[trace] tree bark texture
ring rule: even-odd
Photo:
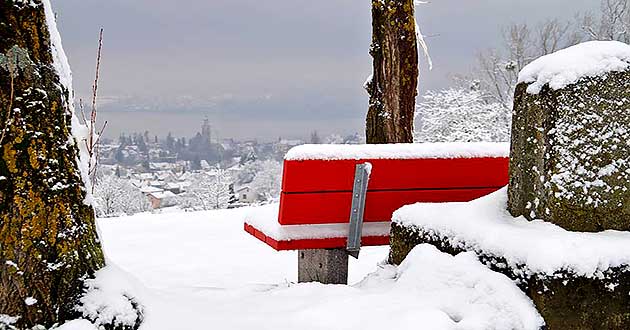
[[[46,12],[42,0],[0,0],[0,131],[4,133],[0,145],[0,315],[20,318],[10,328],[30,328],[36,325],[49,326],[76,317],[75,307],[83,290],[84,280],[93,277],[95,271],[104,266],[104,258],[98,238],[93,208],[84,202],[87,192],[79,169],[77,141],[71,135],[71,87],[63,84],[55,67],[52,44],[46,18]]]
[[[413,143],[413,126],[418,77],[418,53],[414,14],[414,5],[413,0],[372,0],[372,20],[373,33],[370,53],[373,58],[373,71],[372,78],[366,83],[366,88],[370,96],[370,100],[366,124],[366,135],[367,143]]]

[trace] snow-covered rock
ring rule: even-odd
[[[534,301],[551,329],[575,329],[584,328],[627,329],[630,324],[630,274],[630,232],[608,231],[593,233],[572,232],[550,223],[540,220],[530,221],[523,217],[514,218],[507,211],[507,193],[505,188],[492,194],[468,203],[416,204],[403,207],[394,213],[391,238],[392,244],[391,260],[398,264],[414,246],[427,243],[437,246],[443,251],[455,254],[464,251],[474,252],[487,267],[510,276]]]
[[[540,220],[529,221],[523,217],[513,218],[506,209],[507,203],[507,189],[503,189],[469,203],[419,203],[403,207],[394,213],[393,222],[401,226],[414,228],[436,239],[448,242],[451,246],[505,259],[508,267],[521,270],[523,277],[537,274],[552,277],[557,273],[562,271],[581,276],[602,279],[610,268],[630,267],[630,232],[607,231],[598,233],[584,233],[567,231],[556,225]]]
[[[544,57],[535,61],[521,72],[522,83],[516,87],[512,132],[509,197],[508,207],[512,215],[543,219],[574,231],[630,230],[630,100],[630,46],[622,43],[612,42],[591,42],[575,46]],[[543,88],[535,94],[529,93],[530,89],[548,83],[551,88]]]
[[[630,45],[616,41],[588,41],[539,58],[528,65],[519,73],[518,82],[528,84],[527,93],[536,94],[546,85],[555,90],[561,89],[580,80],[585,77],[601,76],[614,71],[625,71],[630,65]]]

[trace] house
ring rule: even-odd
[[[160,192],[152,192],[147,195],[153,209],[157,209],[177,205],[177,195],[170,191],[162,191]]]
[[[252,203],[257,201],[258,199],[258,194],[253,191],[249,186],[245,186],[238,188],[235,192],[238,198],[238,201],[242,203]]]

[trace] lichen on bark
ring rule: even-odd
[[[82,293],[84,280],[93,277],[95,271],[104,266],[104,258],[96,231],[93,207],[84,203],[86,191],[77,162],[79,156],[76,142],[71,133],[71,92],[61,82],[53,62],[52,47],[43,4],[40,0],[25,1],[13,0],[0,0],[0,114],[0,127],[5,133],[0,148],[0,262],[0,314],[18,317],[15,327],[28,328],[38,325],[47,327],[78,316],[75,308]]]

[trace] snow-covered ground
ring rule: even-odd
[[[194,212],[155,214],[140,214],[128,217],[100,219],[98,222],[106,255],[114,263],[135,276],[147,286],[153,288],[227,288],[240,287],[246,284],[281,283],[297,281],[297,251],[278,252],[251,236],[243,230],[244,217],[256,208],[238,208],[240,209]],[[351,259],[349,279],[350,283],[358,282],[377,268],[377,263],[387,259],[388,247],[370,247],[362,249],[360,260]]]
[[[297,252],[277,252],[242,231],[244,217],[256,208],[242,209],[183,213],[148,214],[99,220],[102,240],[110,265],[98,273],[90,292],[83,300],[86,314],[97,312],[104,322],[116,314],[119,321],[133,322],[136,317],[126,297],[134,297],[144,308],[143,330],[207,329],[387,329],[537,329],[543,322],[532,304],[509,279],[483,267],[471,253],[453,257],[439,252],[432,246],[419,246],[400,267],[381,264],[388,254],[388,247],[364,248],[358,261],[350,259],[350,286],[309,283],[296,285]],[[62,330],[94,330],[93,326],[82,319],[62,325]]]

